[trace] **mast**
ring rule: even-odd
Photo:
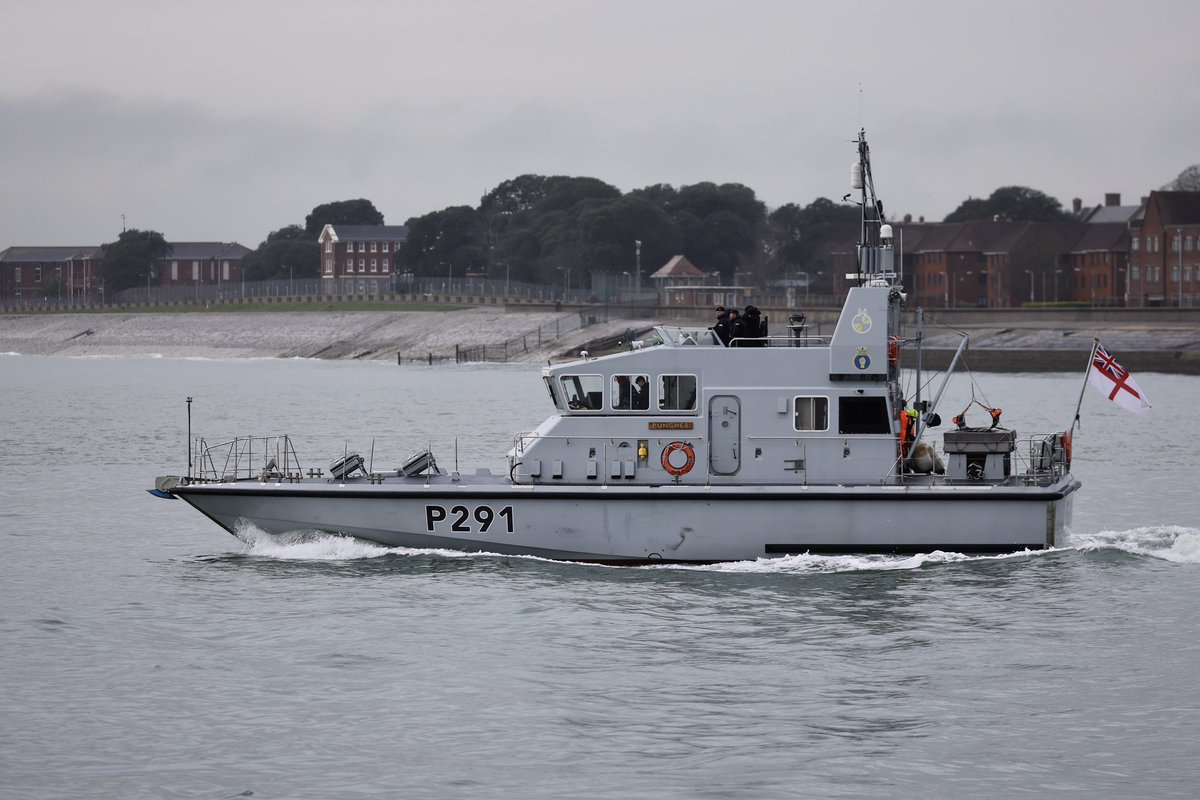
[[[851,186],[860,192],[860,234],[857,252],[857,273],[847,274],[847,279],[857,281],[859,286],[872,285],[893,285],[895,281],[892,227],[884,222],[882,202],[877,198],[874,187],[869,148],[865,135],[865,129],[860,129],[857,140],[858,160],[851,166]]]

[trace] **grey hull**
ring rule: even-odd
[[[711,487],[680,485],[629,488],[513,485],[505,482],[467,484],[444,479],[409,487],[329,484],[325,482],[197,484],[174,489],[176,494],[230,532],[247,522],[270,534],[312,530],[343,534],[390,547],[429,548],[530,555],[554,559],[612,563],[737,561],[802,553],[906,553],[938,550],[971,553],[1002,553],[1061,545],[1068,530],[1073,494],[1080,484],[1069,477],[1046,487],[1015,486],[769,487]]]

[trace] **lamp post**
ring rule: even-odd
[[[797,274],[804,276],[805,294],[805,304],[808,305],[810,294],[810,277],[808,272],[803,270],[798,270]]]
[[[147,283],[146,304],[149,305],[150,303],[150,298],[151,282],[154,276],[154,272],[152,267],[147,270]]]
[[[949,307],[950,303],[950,274],[948,270],[944,270],[943,273],[945,279],[943,295],[943,299],[944,307]]]
[[[641,240],[635,240],[635,264],[637,284],[637,290],[640,294],[642,288],[640,258],[642,242]]]
[[[1034,275],[1033,271],[1029,269],[1025,269],[1024,272],[1028,274],[1030,278],[1030,296],[1029,300],[1031,304],[1035,301],[1034,292]]]
[[[1054,296],[1054,302],[1057,303],[1059,299],[1059,276],[1063,270],[1057,268],[1054,272],[1055,277]],[[1043,293],[1043,297],[1046,295]]]
[[[1182,264],[1183,244],[1183,232],[1181,227],[1177,229],[1177,235],[1175,243],[1175,247],[1178,255],[1177,270],[1178,292],[1178,307],[1183,308],[1183,268]]]
[[[294,274],[294,268],[290,265],[288,266],[289,274],[289,296],[294,296],[294,284],[293,280]]]

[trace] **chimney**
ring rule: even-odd
[[[1082,209],[1082,199],[1077,197],[1072,200],[1073,213],[1076,215],[1079,215]]]
[[[1120,206],[1121,197],[1120,193],[1105,193],[1105,206],[1111,207]]]

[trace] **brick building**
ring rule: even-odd
[[[90,246],[78,247],[59,246],[37,247],[24,247],[16,246],[0,251],[0,300],[39,302],[47,297],[69,303],[82,300],[99,287],[96,275],[101,253],[99,247]]]
[[[394,290],[395,258],[400,247],[407,239],[408,230],[405,226],[371,225],[344,225],[326,224],[318,238],[321,251],[321,275],[324,291],[331,294],[376,294]]]
[[[1194,307],[1200,304],[1200,192],[1155,191],[1150,194],[1139,213],[1130,223],[1130,246],[1127,284],[1128,304],[1135,307],[1154,306],[1173,306]]]
[[[220,285],[240,282],[242,278],[242,260],[252,250],[236,242],[174,242],[172,254],[158,261],[152,280],[154,286]]]
[[[924,223],[896,225],[905,284],[914,304],[929,307],[969,306],[995,308],[1018,307],[1024,304],[1069,301],[1108,306],[1125,304],[1124,276],[1129,270],[1130,233],[1127,222],[1064,222],[1044,223],[997,221],[975,223]]]

